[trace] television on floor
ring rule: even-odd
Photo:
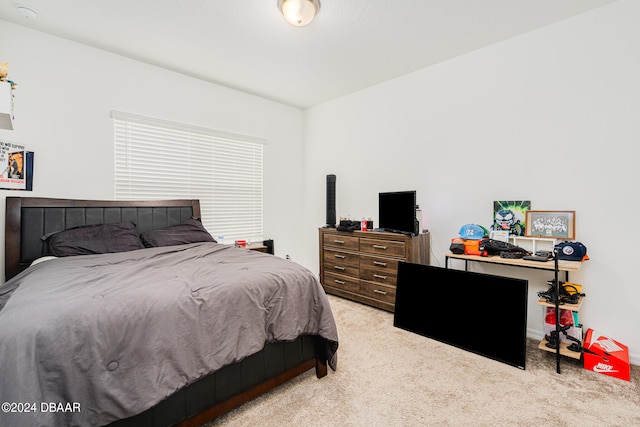
[[[527,280],[404,262],[399,262],[398,269],[394,322],[395,326],[525,370],[528,285]]]
[[[379,193],[379,228],[385,231],[413,235],[419,234],[418,223],[416,217],[416,191],[401,191],[397,192],[383,192]]]

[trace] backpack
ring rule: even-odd
[[[522,256],[531,254],[530,252],[518,246],[505,242],[493,239],[488,238],[482,240],[479,245],[479,250],[482,252],[488,254],[486,256],[499,255],[503,252],[515,255],[514,258],[518,255]]]

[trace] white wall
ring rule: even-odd
[[[102,199],[113,199],[113,137],[111,109],[215,129],[266,138],[264,177],[264,223],[265,237],[275,239],[276,255],[290,254],[294,260],[303,252],[301,239],[302,223],[282,220],[287,216],[301,218],[303,131],[302,111],[297,109],[232,90],[21,27],[0,20],[0,61],[9,61],[9,77],[18,83],[15,93],[15,118],[13,131],[0,130],[0,139],[22,144],[35,153],[34,191],[30,192],[0,191],[2,206],[6,196],[23,196]],[[4,223],[4,208],[1,208],[0,221]],[[3,266],[4,254],[0,257]]]
[[[377,223],[377,192],[414,189],[432,235],[432,265],[442,265],[450,240],[464,223],[490,224],[493,200],[531,200],[534,209],[577,210],[577,238],[588,246],[591,259],[571,280],[583,284],[587,297],[581,315],[585,326],[597,329],[630,346],[633,363],[640,364],[640,338],[634,328],[640,321],[640,287],[636,283],[633,228],[639,204],[634,187],[639,177],[635,155],[640,129],[639,113],[640,31],[635,22],[640,13],[640,3],[625,0],[302,112],[298,110],[30,30],[2,21],[0,27],[0,61],[10,61],[10,77],[17,82],[14,131],[0,130],[0,139],[23,144],[36,153],[35,191],[27,193],[0,190],[0,195],[108,199],[114,196],[111,109],[267,138],[265,157],[265,235],[275,239],[277,255],[287,254],[316,272],[318,268],[317,227],[325,224],[325,176],[331,172],[337,175],[337,215],[372,216]],[[475,266],[478,271],[529,278],[531,300],[549,277],[543,273],[507,268]],[[532,336],[542,335],[542,309],[530,302],[529,331]],[[0,209],[0,221],[4,222],[4,209]]]
[[[377,225],[377,193],[384,191],[417,190],[418,201],[432,235],[432,265],[442,265],[450,242],[463,223],[491,224],[493,200],[531,200],[533,210],[575,210],[577,239],[586,245],[591,259],[571,280],[583,285],[587,296],[580,315],[584,325],[605,333],[629,346],[634,364],[640,364],[640,291],[635,244],[635,212],[640,209],[636,186],[640,177],[637,146],[640,139],[640,58],[637,54],[640,47],[640,2],[629,0],[619,2],[313,108],[305,112],[305,207],[307,250],[304,261],[312,268],[318,269],[317,227],[325,223],[325,181],[327,173],[337,174],[337,215],[372,216]],[[534,301],[550,276],[537,271],[475,264],[473,270],[530,279],[529,336],[542,337],[542,309]]]

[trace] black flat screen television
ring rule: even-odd
[[[525,370],[528,284],[526,280],[410,263],[399,262],[398,270],[394,322],[395,326]]]
[[[379,193],[379,227],[385,231],[414,235],[419,233],[416,217],[416,191],[402,191],[400,192],[387,192]]]

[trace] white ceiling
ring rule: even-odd
[[[286,23],[277,7],[277,0],[23,0],[0,0],[0,19],[8,21],[205,80],[304,109],[544,26],[618,0],[321,0],[321,9],[315,20],[307,27],[294,27]],[[38,11],[37,19],[27,19],[15,8],[19,3]]]

